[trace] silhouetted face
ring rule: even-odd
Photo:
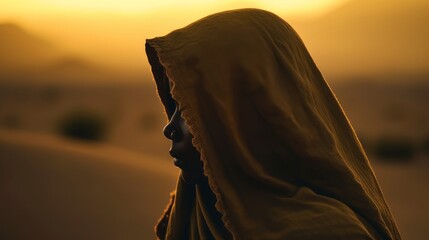
[[[163,132],[166,137],[172,141],[172,144],[170,150],[170,154],[174,159],[174,164],[182,170],[182,177],[187,183],[196,184],[200,182],[204,178],[203,171],[203,164],[200,158],[200,154],[192,144],[192,139],[193,137],[181,116],[180,110],[177,104],[175,110],[169,122],[165,127]]]

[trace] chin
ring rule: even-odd
[[[186,172],[182,170],[181,175],[182,180],[186,183],[189,184],[198,184],[202,182],[205,177],[203,174],[191,174]]]

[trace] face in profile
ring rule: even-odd
[[[198,184],[204,178],[203,171],[203,164],[200,158],[200,154],[191,142],[193,137],[181,116],[181,113],[177,103],[175,109],[175,110],[170,120],[163,130],[164,136],[170,139],[172,144],[170,150],[170,154],[173,158],[175,165],[181,169],[181,174],[184,181],[191,184]]]

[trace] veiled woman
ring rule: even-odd
[[[165,36],[147,40],[146,50],[160,97],[169,121],[163,132],[172,142],[171,154],[176,165],[182,169],[176,190],[172,195],[170,203],[156,227],[157,235],[160,239],[282,239],[293,240],[316,239],[320,240],[345,239],[401,239],[394,221],[363,149],[340,105],[297,34],[284,20],[269,12],[256,9],[240,9],[213,14],[172,32]]]

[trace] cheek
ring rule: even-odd
[[[193,135],[190,132],[188,128],[184,123],[183,120],[180,125],[181,129],[182,129],[183,137],[182,144],[183,142],[183,148],[186,149],[187,154],[192,158],[198,158],[199,160],[199,153],[193,145],[192,142]]]
[[[182,119],[180,122],[180,126],[183,136],[183,140],[187,142],[191,142],[193,136],[192,135],[189,130],[189,129],[186,125]]]

